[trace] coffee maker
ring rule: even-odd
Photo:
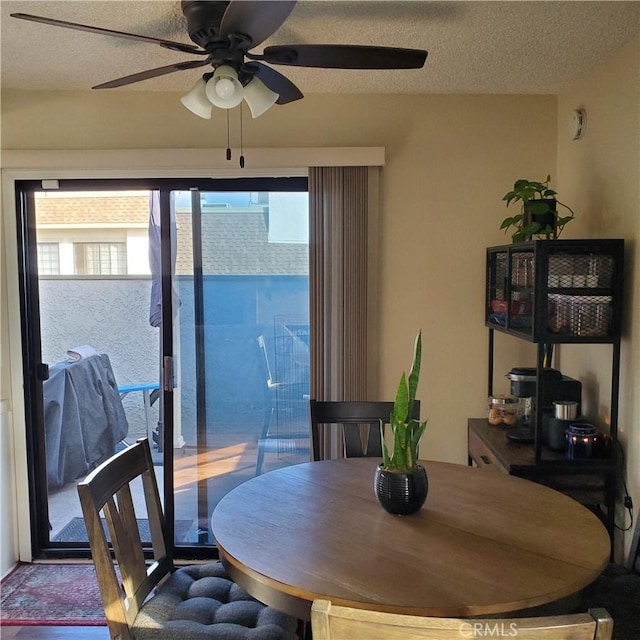
[[[551,426],[555,416],[554,402],[577,402],[577,416],[581,413],[581,382],[562,374],[559,370],[550,368],[541,368],[540,373],[540,383],[542,387],[542,427],[539,436],[543,444],[549,445],[554,444],[553,448],[559,450],[564,448],[564,440],[560,441],[555,433],[552,438]],[[521,423],[519,428],[507,432],[507,438],[522,442],[534,442],[536,389],[537,369],[530,367],[515,367],[505,376],[511,381],[511,395],[519,398],[521,407]]]

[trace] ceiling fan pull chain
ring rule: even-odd
[[[230,132],[229,115],[229,111],[227,108],[226,113],[227,135],[227,142],[226,157],[227,161],[230,161],[232,156],[231,157],[230,140],[230,135],[229,130]]]
[[[243,153],[243,106],[241,102],[240,109],[240,153],[239,164],[240,168],[244,168],[245,165],[245,161]]]

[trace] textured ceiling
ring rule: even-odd
[[[370,44],[422,48],[430,52],[424,69],[399,71],[368,71],[277,68],[307,93],[504,93],[555,94],[640,32],[640,2],[560,0],[526,1],[386,1],[362,0],[358,1],[300,0],[285,24],[254,53],[271,44],[310,43]],[[190,43],[178,0],[129,1],[125,0],[1,0],[1,88],[83,90],[99,83],[150,68],[196,58],[155,45],[65,29],[10,18],[8,13],[21,12]],[[112,91],[188,91],[203,70],[179,71]]]

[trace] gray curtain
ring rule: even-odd
[[[310,357],[311,363],[311,397],[320,400],[365,400],[367,392],[367,317],[368,167],[311,167],[309,172],[310,224],[309,250],[310,254],[310,317],[314,319],[311,325]],[[340,448],[328,429],[323,437],[327,458],[340,454]]]

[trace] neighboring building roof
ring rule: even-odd
[[[62,197],[42,197],[37,199],[36,214],[36,220],[38,225],[83,224],[107,224],[111,226],[115,223],[126,225],[133,223],[147,223],[149,216],[149,196],[147,191],[138,195],[130,195],[114,197],[80,197],[76,196]]]
[[[202,215],[202,229],[203,275],[308,275],[308,244],[272,243],[268,242],[268,234],[264,212],[234,212],[225,210]],[[191,215],[178,213],[175,218],[178,229],[178,248],[176,262],[176,273],[193,273],[192,254]]]
[[[308,244],[272,243],[268,241],[267,217],[260,206],[255,211],[223,209],[206,212],[202,215],[203,257],[203,274],[208,275],[308,275]],[[65,236],[69,233],[68,225],[116,225],[121,224],[124,228],[134,224],[148,223],[149,214],[149,195],[145,192],[138,195],[124,195],[116,197],[46,197],[37,199],[36,216],[38,225],[47,226],[66,225]],[[176,275],[193,274],[191,214],[178,211],[176,217],[178,248],[176,262]]]

